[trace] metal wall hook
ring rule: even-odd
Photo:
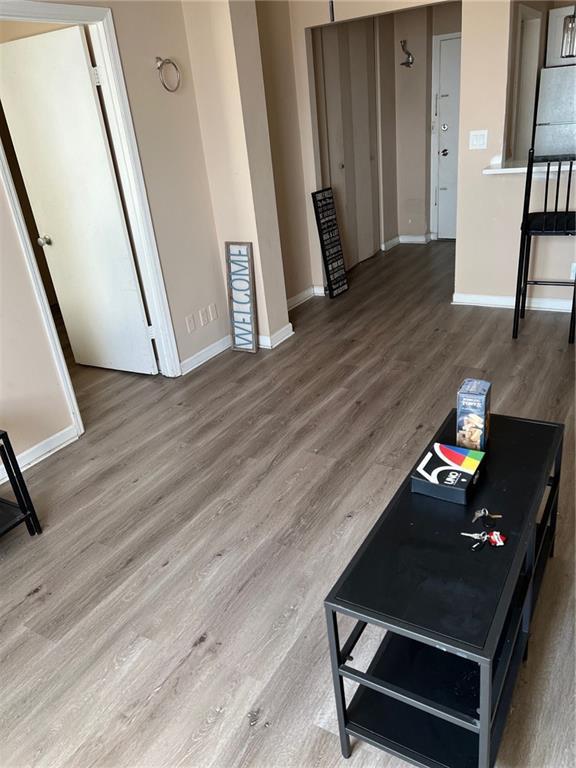
[[[405,60],[401,62],[401,66],[405,66],[409,68],[413,66],[414,62],[414,57],[412,53],[408,50],[406,45],[407,41],[406,40],[401,40],[400,43],[402,50],[406,56]]]
[[[159,73],[160,80],[163,87],[169,92],[173,93],[179,88],[181,80],[181,75],[177,64],[172,59],[168,58],[156,57],[156,67]],[[170,85],[166,79],[165,72],[165,67],[171,66],[176,74],[176,80],[174,84]]]

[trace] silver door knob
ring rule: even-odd
[[[445,157],[446,157],[449,153],[447,149],[443,149],[440,154]]]
[[[41,236],[37,238],[37,244],[41,247],[48,246],[52,244],[52,239],[48,236]]]

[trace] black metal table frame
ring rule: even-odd
[[[5,508],[10,516],[8,523],[1,528],[3,534],[20,524],[25,523],[29,534],[33,536],[42,533],[42,528],[23,477],[7,432],[0,429],[0,459],[4,467],[15,497],[16,502],[0,497],[0,505]]]
[[[431,758],[423,762],[420,754],[410,753],[410,749],[395,750],[392,743],[384,743],[373,733],[348,722],[344,678],[479,734],[478,768],[490,768],[495,761],[520,663],[527,659],[529,627],[538,595],[547,558],[553,556],[556,530],[562,451],[561,439],[552,462],[554,471],[548,478],[540,497],[535,500],[529,516],[530,521],[520,541],[503,590],[493,622],[483,649],[463,643],[450,641],[444,636],[429,631],[425,633],[415,630],[413,626],[396,620],[389,623],[370,611],[351,609],[332,601],[338,585],[334,587],[325,602],[329,646],[341,749],[345,759],[351,756],[350,736],[356,737],[423,768],[446,768]],[[368,623],[475,662],[479,665],[480,689],[478,718],[473,718],[402,688],[385,683],[346,664]],[[509,622],[510,639],[509,650],[494,669],[494,658],[520,578],[525,580],[525,591],[516,619]],[[358,620],[344,644],[340,646],[337,617],[338,612]],[[536,516],[542,503],[547,486],[549,491],[540,522],[536,523]],[[404,482],[391,501],[391,507],[405,487]],[[362,556],[362,545],[351,562]],[[378,525],[378,520],[366,540],[370,539]]]

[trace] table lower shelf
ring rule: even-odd
[[[0,535],[2,535],[26,520],[27,516],[20,508],[17,504],[4,499],[0,499]]]
[[[478,768],[478,734],[458,726],[370,689],[360,686],[348,709],[347,732],[408,760],[416,765],[447,768]]]

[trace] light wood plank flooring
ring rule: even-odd
[[[513,768],[560,768],[573,765],[574,595],[574,356],[567,344],[568,315],[530,312],[517,342],[510,341],[511,311],[451,306],[454,246],[440,242],[425,246],[401,246],[358,267],[351,275],[351,291],[337,300],[313,299],[291,313],[296,335],[273,351],[250,355],[228,351],[190,375],[174,380],[83,368],[74,368],[74,380],[87,430],[85,437],[25,473],[46,533],[32,540],[21,527],[0,540],[1,607],[0,612],[0,763],[7,768],[39,766],[46,768],[332,768],[346,764],[339,755],[322,606],[324,597],[455,400],[456,389],[465,376],[481,376],[492,380],[494,412],[566,422],[568,428],[556,557],[550,562],[537,611],[529,660],[521,674],[497,766]],[[362,743],[347,764],[351,768],[405,765]]]

